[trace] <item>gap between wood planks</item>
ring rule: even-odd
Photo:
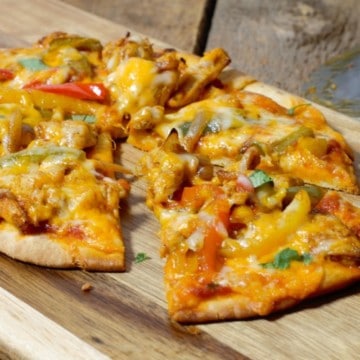
[[[196,43],[194,49],[194,53],[198,55],[202,55],[206,48],[208,38],[213,18],[215,11],[217,0],[207,0],[206,4],[199,28],[199,31],[197,36]]]

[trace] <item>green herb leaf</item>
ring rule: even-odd
[[[96,122],[96,118],[95,115],[89,114],[72,114],[71,117],[72,120],[80,120],[88,123],[93,124]]]
[[[139,252],[138,254],[137,252],[135,259],[135,263],[140,263],[146,260],[149,260],[150,258],[147,254],[143,252]]]
[[[312,104],[308,103],[303,103],[305,104],[299,104],[293,107],[288,109],[287,112],[288,115],[292,116],[294,115],[297,108],[304,106],[309,106]]]
[[[41,59],[37,58],[23,58],[25,59],[20,59],[18,62],[25,68],[31,71],[36,71],[45,70],[49,68]]]
[[[306,265],[310,264],[312,260],[311,255],[308,253],[304,253],[303,255],[299,254],[296,250],[289,248],[285,248],[276,255],[273,262],[265,263],[260,265],[264,268],[271,269],[279,269],[283,270],[289,268],[292,261],[297,261],[302,262]]]
[[[302,256],[302,260],[305,265],[309,265],[312,261],[312,258],[310,254],[308,253],[304,253]]]
[[[303,259],[302,258],[297,251],[290,248],[286,248],[276,255],[274,260],[274,264],[275,268],[281,269],[285,269],[289,268],[291,261],[300,261]]]
[[[273,182],[272,178],[262,170],[256,169],[249,177],[249,178],[254,188],[257,188],[267,183]]]

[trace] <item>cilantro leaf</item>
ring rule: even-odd
[[[138,254],[137,252],[135,259],[135,263],[140,263],[146,260],[149,260],[150,258],[147,254],[143,252],[139,252]]]
[[[305,265],[309,265],[312,261],[312,258],[310,254],[308,253],[304,253],[302,256],[302,260]]]
[[[41,59],[37,58],[23,58],[25,59],[20,59],[18,62],[25,68],[31,71],[36,71],[45,70],[49,68]]]
[[[264,268],[271,269],[279,269],[283,270],[289,268],[292,261],[297,261],[302,262],[306,265],[310,264],[312,260],[311,255],[308,253],[304,253],[303,255],[299,254],[296,250],[289,248],[285,248],[277,254],[276,255],[273,262],[265,263],[260,265]]]
[[[272,178],[266,173],[262,170],[256,169],[249,177],[249,178],[254,188],[257,188],[263,185],[263,184],[273,182]]]

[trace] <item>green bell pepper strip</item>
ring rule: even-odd
[[[59,159],[60,161],[73,160],[84,160],[86,156],[84,152],[77,149],[59,146],[48,146],[46,147],[35,147],[22,150],[18,152],[9,154],[4,156],[0,158],[0,169],[11,167],[21,166],[32,163],[40,164],[44,160],[49,157],[53,157]]]
[[[313,130],[305,126],[301,126],[301,127],[293,132],[292,132],[283,138],[277,141],[272,144],[273,150],[280,153],[286,150],[286,148],[290,146],[296,142],[299,138],[304,137],[314,137],[314,133]]]

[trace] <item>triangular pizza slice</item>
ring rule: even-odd
[[[148,183],[148,204],[158,218],[161,228],[162,254],[166,259],[164,274],[170,315],[173,320],[184,322],[199,322],[262,316],[291,307],[305,299],[342,288],[360,279],[359,209],[350,204],[337,193],[318,186],[304,183],[302,179],[280,172],[268,173],[261,169],[241,170],[234,171],[233,166],[209,169],[209,164],[196,155],[156,149],[144,159],[144,170]]]

